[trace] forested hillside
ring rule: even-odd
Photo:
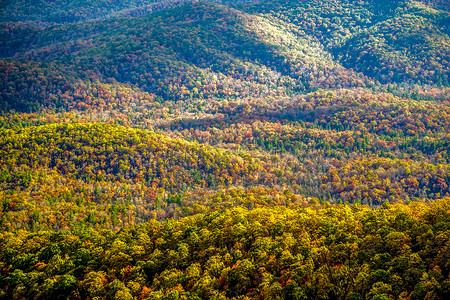
[[[182,219],[178,221],[170,220],[161,223],[154,221],[141,225],[132,225],[114,233],[107,231],[94,231],[85,227],[76,226],[70,231],[30,233],[22,231],[17,235],[3,233],[1,251],[4,267],[2,281],[9,289],[2,291],[5,298],[12,296],[31,298],[86,298],[101,297],[121,299],[175,299],[179,298],[222,299],[234,297],[304,299],[380,299],[401,298],[410,295],[411,299],[436,299],[449,296],[450,282],[448,278],[449,264],[449,199],[431,204],[387,205],[377,212],[360,206],[338,206],[315,209],[262,208],[251,210],[240,208]]]
[[[446,0],[365,0],[306,0],[216,1],[160,0],[27,1],[11,0],[0,3],[0,299],[445,299],[450,298],[450,6]]]
[[[133,0],[129,1],[111,0],[101,0],[91,1],[87,0],[71,1],[53,1],[39,0],[30,2],[21,0],[10,0],[3,3],[0,9],[0,17],[6,22],[14,22],[31,21],[48,24],[61,23],[72,23],[77,22],[111,18],[119,16],[129,15],[133,16],[145,14],[164,9],[177,6],[186,2],[192,2],[188,0],[175,0],[171,1],[157,0]]]

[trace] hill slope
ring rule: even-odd
[[[359,206],[341,206],[316,209],[262,208],[250,211],[240,208],[159,223],[155,221],[127,227],[117,232],[106,231],[96,232],[79,226],[70,231],[55,233],[1,233],[0,256],[5,267],[0,279],[1,297],[50,298],[62,297],[71,299],[93,297],[128,299],[148,298],[153,299],[175,298],[226,299],[241,297],[252,299],[283,297],[289,299],[315,299],[319,294],[322,299],[386,299],[406,296],[416,299],[431,297],[449,296],[448,264],[449,246],[449,201],[445,200],[428,205],[423,204],[386,206],[375,211]]]
[[[354,299],[448,299],[450,288],[450,80],[450,15],[445,0],[314,0],[209,1],[167,0],[106,1],[10,0],[0,3],[0,299]]]
[[[79,216],[83,215],[81,207],[85,205],[98,212],[106,210],[108,219],[111,205],[121,205],[122,209],[128,208],[132,218],[148,218],[148,208],[161,208],[161,201],[172,201],[180,203],[182,194],[189,188],[213,188],[217,186],[248,185],[257,183],[254,175],[263,165],[249,156],[236,156],[224,150],[176,139],[172,139],[147,131],[129,129],[125,127],[103,124],[55,124],[15,130],[1,130],[0,157],[2,168],[0,185],[3,203],[1,226],[18,228],[22,226],[28,227],[28,217],[35,211],[60,214],[64,211],[76,209]],[[66,226],[74,220],[64,218],[58,222],[53,223],[56,229]],[[20,217],[25,218],[21,226],[12,220]],[[36,225],[49,225],[43,220],[35,221]],[[130,205],[134,205],[136,209],[131,209]],[[140,211],[136,217],[136,210]]]
[[[332,61],[331,55],[323,50],[320,45],[306,36],[297,36],[296,28],[279,20],[252,16],[234,9],[214,4],[199,3],[191,4],[142,17],[83,23],[74,25],[54,26],[43,29],[34,28],[30,29],[19,28],[11,34],[7,27],[3,32],[12,40],[21,40],[22,44],[18,46],[18,42],[12,42],[13,50],[5,50],[4,55],[12,57],[49,63],[84,80],[100,80],[105,82],[108,78],[138,86],[145,91],[155,93],[167,100],[182,99],[188,97],[215,97],[258,96],[264,94],[285,95],[293,92],[319,88],[363,86],[368,80]],[[32,35],[27,30],[34,30]]]
[[[31,21],[39,23],[69,23],[99,19],[103,19],[112,18],[119,15],[131,15],[151,13],[151,12],[176,6],[190,0],[174,0],[170,1],[152,0],[134,0],[130,1],[110,0],[102,0],[90,1],[86,0],[74,1],[52,1],[42,0],[32,1],[10,0],[3,2],[0,8],[0,17],[3,22],[22,22]]]

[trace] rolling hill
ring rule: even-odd
[[[8,0],[0,5],[0,299],[440,299],[450,298],[450,215],[450,17],[447,1],[439,0],[330,0],[190,1],[46,0],[32,1]]]

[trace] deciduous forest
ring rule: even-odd
[[[0,2],[0,299],[327,299],[355,300],[420,299],[450,299],[450,4],[444,0],[223,0],[148,0],[35,1],[11,0]]]

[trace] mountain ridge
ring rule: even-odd
[[[305,0],[219,1],[151,0],[121,1],[117,0],[39,1],[8,0],[0,3],[0,263],[0,300],[7,299],[256,299],[340,299],[345,300],[450,299],[450,49],[448,0]]]

